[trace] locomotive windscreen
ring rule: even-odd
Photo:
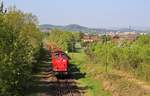
[[[57,60],[59,57],[59,53],[57,52],[55,52],[54,55]]]
[[[65,58],[69,59],[68,58],[67,54],[63,53],[62,54],[62,58],[67,59]]]
[[[57,60],[59,57],[60,56],[64,59],[71,59],[67,54],[61,51],[56,51],[54,52],[54,56]]]

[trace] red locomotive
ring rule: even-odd
[[[68,74],[68,71],[69,59],[68,55],[62,51],[57,51],[59,50],[51,52],[51,58],[52,62],[51,60],[52,64],[52,69],[55,74]]]

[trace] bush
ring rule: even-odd
[[[90,58],[95,62],[102,64],[103,66],[108,65],[116,69],[121,70],[133,72],[138,76],[146,80],[150,80],[150,75],[149,77],[150,70],[149,72],[150,64],[150,40],[149,35],[145,36],[141,36],[134,42],[130,43],[126,42],[121,45],[122,46],[108,42],[104,43],[95,43],[89,44],[88,48],[85,51],[85,52],[89,58]]]
[[[16,10],[17,9],[11,9],[6,15],[0,14],[0,60],[0,96],[22,96],[25,94],[25,90],[30,86],[32,74],[31,75],[33,63],[34,59],[35,61],[34,53],[35,55],[38,51],[40,47],[41,41],[41,35],[36,27],[34,16],[33,16],[30,14],[26,14]]]
[[[73,34],[71,32],[67,32],[55,29],[56,30],[52,30],[52,31],[48,37],[47,39],[47,43],[51,46],[52,50],[54,48],[59,48],[64,51],[75,51],[75,41],[76,41]]]

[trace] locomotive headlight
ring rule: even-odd
[[[63,62],[66,62],[65,58],[64,60],[63,58]]]

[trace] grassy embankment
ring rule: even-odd
[[[111,93],[107,91],[105,91],[102,85],[102,82],[94,76],[96,76],[96,74],[94,74],[99,72],[95,72],[96,70],[94,69],[98,69],[100,73],[103,69],[99,68],[101,67],[98,68],[97,66],[93,66],[91,63],[90,65],[85,54],[81,51],[76,53],[72,53],[68,54],[72,57],[71,63],[76,64],[77,68],[78,66],[81,72],[82,73],[86,73],[86,74],[85,78],[82,78],[76,81],[79,82],[80,85],[78,86],[82,86],[87,87],[87,90],[86,90],[84,95],[87,96],[111,96]]]
[[[85,96],[112,96],[110,95],[117,96],[150,96],[150,87],[146,82],[138,80],[132,75],[130,74],[120,72],[109,67],[108,70],[108,72],[105,72],[105,66],[101,66],[100,64],[92,64],[92,61],[89,61],[84,52],[81,51],[77,53],[70,53],[71,58],[72,56],[72,60],[71,62],[75,64],[79,67],[81,72],[85,72],[86,74],[85,78],[82,78],[77,81],[82,85],[80,86],[86,86],[87,88],[86,93],[85,91]]]

